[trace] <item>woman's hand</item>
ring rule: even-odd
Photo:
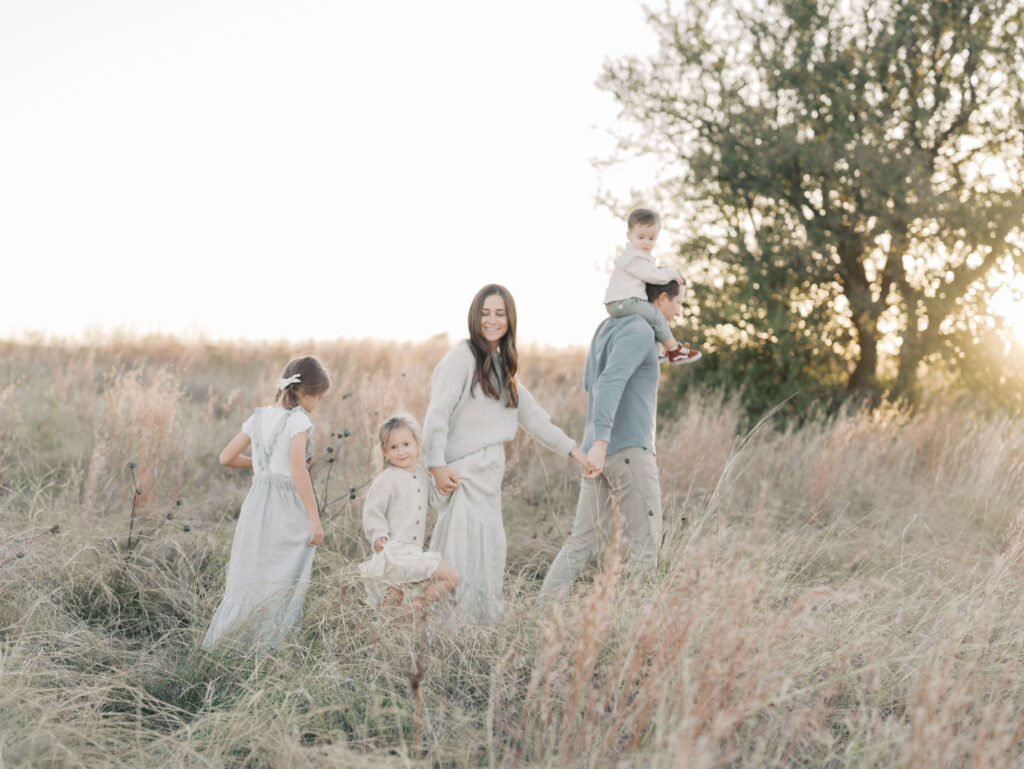
[[[439,493],[446,496],[450,494],[458,485],[460,481],[459,473],[449,466],[442,466],[440,467],[431,467],[430,471],[433,477]]]
[[[311,546],[317,546],[322,544],[324,539],[324,532],[319,517],[315,518],[316,519],[310,518],[309,522],[310,534],[310,540],[306,543]]]
[[[376,539],[373,544],[374,551],[378,553],[382,551],[383,547],[388,541],[388,536],[383,536]]]
[[[587,463],[587,456],[577,445],[569,452],[569,457],[583,467],[585,473],[588,468]]]

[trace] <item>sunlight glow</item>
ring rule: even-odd
[[[1014,334],[1019,341],[1024,343],[1024,276],[1018,275],[1006,285],[998,290],[990,303],[990,308],[994,314],[1003,319],[1006,324],[1012,328]]]
[[[624,225],[594,198],[609,189],[619,198],[654,185],[653,169],[621,180],[594,169],[590,160],[609,157],[616,143],[609,133],[618,111],[611,97],[594,86],[605,58],[644,53],[656,44],[638,0],[596,7],[582,0],[554,4],[532,0],[508,6],[457,0],[437,6],[406,0],[386,4],[183,0],[0,3],[0,212],[0,245],[9,292],[0,306],[0,338],[36,331],[78,338],[86,329],[202,335],[212,338],[364,338],[416,340],[444,333],[461,338],[470,297],[486,282],[505,283],[518,303],[522,340],[558,345],[585,344],[604,316],[605,264],[623,242]],[[564,37],[585,18],[587,33]]]

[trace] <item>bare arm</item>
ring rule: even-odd
[[[289,454],[291,477],[308,516],[311,537],[308,544],[313,546],[322,544],[324,535],[316,503],[311,480],[306,463],[305,449],[306,441],[306,432],[300,432],[291,438],[289,445]]]
[[[227,467],[242,469],[252,469],[252,458],[241,453],[251,445],[250,437],[244,433],[239,433],[234,437],[219,455],[219,463]]]

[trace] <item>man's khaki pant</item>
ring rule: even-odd
[[[617,503],[623,518],[625,539],[630,551],[629,568],[633,573],[649,573],[655,569],[661,541],[662,516],[659,477],[654,455],[642,447],[627,447],[606,457],[603,474],[596,479],[583,478],[574,523],[570,535],[551,565],[541,588],[541,594],[557,591],[569,585],[609,541],[613,504]]]

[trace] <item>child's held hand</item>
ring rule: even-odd
[[[321,523],[318,518],[317,520],[310,520],[309,526],[310,528],[310,540],[306,543],[311,546],[317,546],[322,544],[324,539],[324,533]]]
[[[388,536],[383,536],[378,538],[374,541],[373,545],[375,552],[381,552],[384,546],[388,541]]]
[[[440,467],[431,467],[430,471],[434,478],[438,491],[443,495],[448,496],[458,485],[460,480],[458,472],[448,466],[442,466]]]

